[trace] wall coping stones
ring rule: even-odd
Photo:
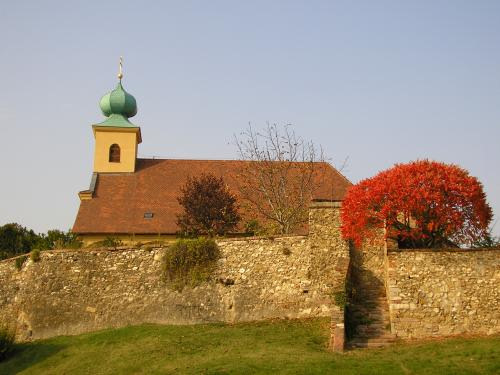
[[[342,201],[314,201],[314,202],[310,204],[309,208],[311,209],[324,208],[340,208],[342,205]]]
[[[414,253],[418,252],[431,253],[467,253],[485,251],[500,251],[500,247],[491,247],[489,248],[431,248],[409,249],[403,249],[395,248],[387,249],[387,254],[394,253]]]
[[[293,234],[289,235],[285,235],[265,236],[259,236],[239,237],[217,238],[213,239],[217,242],[226,242],[247,241],[271,240],[276,240],[294,238],[303,238],[305,239],[309,236],[305,235],[298,235]]]

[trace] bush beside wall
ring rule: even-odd
[[[218,246],[213,239],[199,238],[197,239],[180,239],[170,246],[165,253],[163,260],[163,274],[166,282],[171,288],[180,292],[185,287],[195,287],[206,281],[210,280],[216,267],[218,259],[220,258],[220,251]]]

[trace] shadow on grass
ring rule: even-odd
[[[0,362],[0,374],[5,375],[16,374],[31,367],[39,362],[44,360],[54,355],[64,348],[64,346],[51,343],[36,342],[34,343],[26,343],[16,344],[15,348],[9,357],[9,358]]]

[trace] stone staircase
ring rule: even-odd
[[[395,341],[396,337],[390,331],[390,324],[388,306],[385,294],[375,293],[360,303],[354,303],[350,305],[348,310],[350,322],[354,323],[351,337],[348,343],[348,347],[354,348],[377,347],[381,347],[389,345]]]
[[[383,256],[378,251],[369,253],[353,250],[358,253],[352,253],[352,260],[350,272],[350,303],[347,309],[346,322],[349,326],[347,348],[362,348],[383,347],[391,344],[396,340],[396,336],[391,334],[389,310],[385,287],[383,281]]]

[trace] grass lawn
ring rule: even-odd
[[[0,364],[0,374],[178,374],[251,374],[256,373],[309,374],[500,374],[500,337],[451,339],[408,344],[399,344],[383,349],[366,349],[351,351],[344,354],[334,354],[327,351],[326,347],[329,319],[275,321],[230,325],[217,324],[186,326],[163,326],[150,324],[75,336],[60,337],[19,345],[13,357]]]

